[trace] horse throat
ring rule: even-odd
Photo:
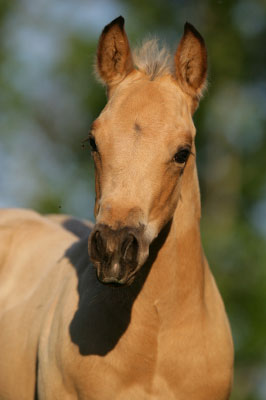
[[[162,308],[165,315],[169,310],[170,316],[173,309],[177,307],[190,307],[194,303],[202,303],[204,295],[205,263],[205,257],[202,248],[200,230],[200,198],[199,187],[196,168],[193,165],[193,171],[186,171],[192,173],[192,179],[184,175],[184,185],[182,185],[182,192],[174,214],[172,219],[162,231],[152,245],[150,249],[151,253],[152,263],[149,273],[142,289],[143,298],[147,294],[147,298],[157,306]]]

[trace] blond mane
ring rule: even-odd
[[[133,50],[133,60],[135,65],[137,69],[143,72],[150,77],[151,80],[153,80],[160,76],[164,75],[173,74],[174,61],[174,57],[170,53],[167,47],[165,46],[160,47],[158,43],[158,39],[154,38],[150,39],[146,39],[141,46]]]

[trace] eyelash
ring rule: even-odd
[[[90,145],[90,147],[92,152],[96,152],[98,151],[97,146],[95,140],[93,136],[89,136],[88,140]]]
[[[84,144],[85,142],[89,142],[89,145],[92,153],[98,153],[98,150],[94,136],[90,133],[89,133],[88,137],[83,140],[82,141],[82,146],[84,149]]]
[[[191,150],[188,148],[180,148],[177,153],[174,155],[173,160],[175,162],[179,164],[183,164],[187,162],[188,158],[191,153]]]

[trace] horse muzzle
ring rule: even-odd
[[[144,237],[144,227],[142,226],[138,228],[132,227],[122,227],[124,228],[114,230],[107,225],[101,224],[96,224],[94,229],[91,234],[89,240],[89,253],[92,261],[96,269],[98,280],[104,284],[109,284],[115,286],[119,286],[127,284],[131,284],[137,271],[147,258],[149,246]]]

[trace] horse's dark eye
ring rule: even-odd
[[[178,163],[182,164],[186,162],[190,153],[190,150],[188,149],[182,149],[178,151],[174,156],[174,161]]]
[[[90,136],[89,138],[89,142],[91,149],[92,152],[97,152],[97,146],[95,140],[93,136]]]

